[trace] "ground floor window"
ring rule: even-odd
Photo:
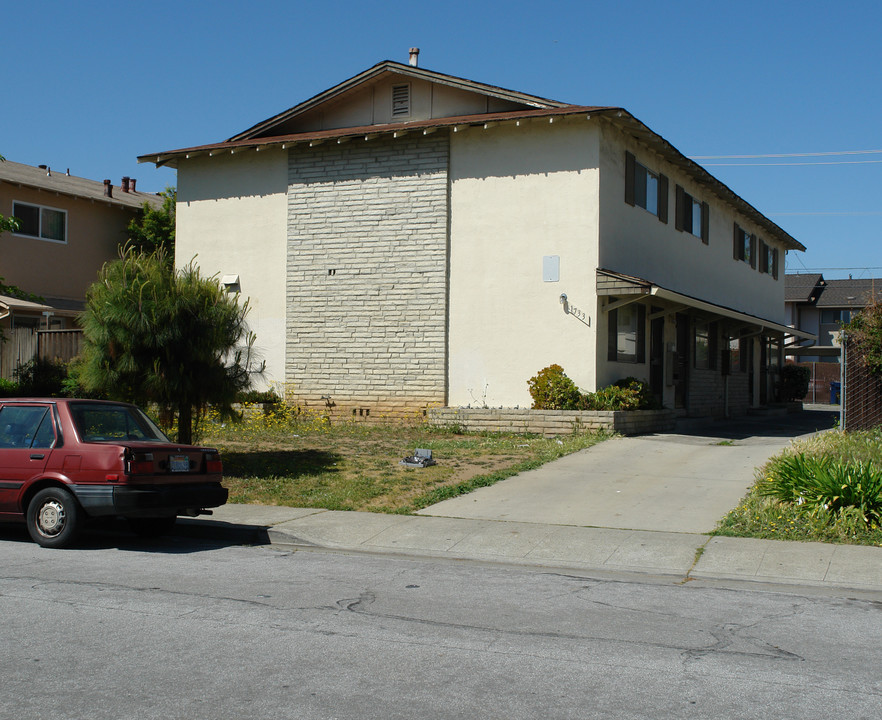
[[[610,311],[609,316],[608,360],[620,362],[645,363],[646,309],[644,305],[633,303]]]
[[[701,321],[696,321],[694,324],[693,336],[694,360],[694,367],[700,369],[716,369],[716,355],[717,351],[716,342],[716,323]]]

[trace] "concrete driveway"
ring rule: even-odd
[[[713,423],[691,432],[616,438],[464,496],[444,501],[420,511],[422,515],[639,530],[694,533],[709,533],[723,516],[737,505],[753,482],[755,469],[790,444],[793,439],[831,428],[837,414],[829,410],[811,409],[787,415],[746,418],[738,421]]]

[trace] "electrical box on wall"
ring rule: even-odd
[[[559,282],[560,278],[560,257],[556,255],[543,257],[543,282]]]

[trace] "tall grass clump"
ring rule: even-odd
[[[814,457],[801,453],[794,455],[785,455],[770,463],[766,475],[757,484],[757,491],[761,496],[774,498],[781,502],[803,506],[806,512],[816,515],[823,510],[835,515],[851,508],[858,510],[865,523],[879,522],[882,512],[882,471],[869,462],[858,461],[854,462],[835,460],[828,457]]]
[[[742,502],[722,519],[713,534],[720,535],[788,540],[844,543],[882,546],[882,429],[852,433],[826,432],[796,443],[788,450],[771,460],[758,471],[758,479]]]

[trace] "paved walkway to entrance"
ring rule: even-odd
[[[818,409],[778,416],[751,417],[739,421],[711,423],[693,433],[665,434],[616,438],[477,491],[442,502],[423,510],[418,514],[444,517],[686,533],[706,533],[712,531],[719,520],[739,503],[754,480],[755,469],[791,443],[792,439],[831,428],[836,415],[832,411]]]

